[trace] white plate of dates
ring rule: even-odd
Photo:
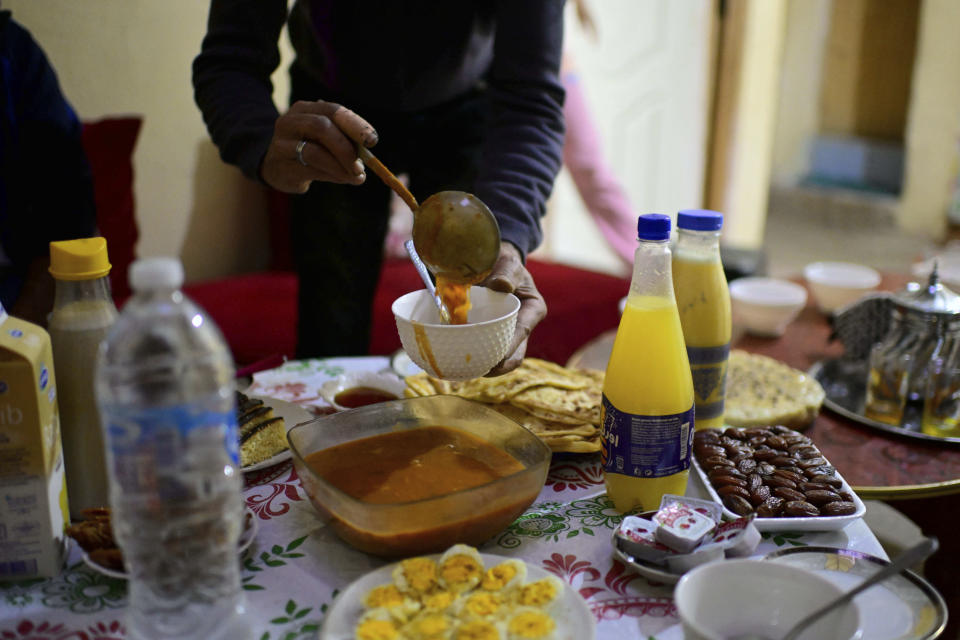
[[[795,430],[780,426],[768,427],[713,429],[696,432],[694,439],[693,466],[711,498],[723,506],[724,517],[732,519],[755,513],[754,525],[761,531],[825,531],[838,530],[864,515],[866,507],[849,485],[823,455],[809,437]]]

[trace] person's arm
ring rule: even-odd
[[[516,246],[524,257],[539,245],[542,238],[540,220],[546,210],[546,203],[561,165],[564,129],[563,106],[563,89],[559,79],[563,32],[563,0],[504,0],[498,3],[493,63],[487,78],[491,112],[482,152],[482,162],[475,186],[475,194],[490,207],[499,222],[502,238]]]
[[[535,327],[547,314],[547,306],[524,263],[527,254],[538,246],[542,238],[540,220],[546,210],[546,202],[561,164],[564,129],[563,108],[563,90],[559,80],[563,26],[563,0],[503,0],[497,7],[494,59],[487,78],[491,112],[483,148],[480,172],[474,188],[476,195],[488,205],[498,220],[502,241],[500,257],[492,273],[482,284],[493,289],[514,293],[521,301],[515,334],[507,357],[487,375],[500,375],[519,366],[525,355],[528,338]]]
[[[201,111],[209,132],[224,161],[239,166],[248,177],[259,179],[260,165],[270,143],[279,113],[273,101],[271,75],[281,61],[277,42],[287,14],[286,0],[211,0],[207,31],[199,54],[193,62],[194,99]]]
[[[563,149],[563,160],[585,206],[604,237],[625,267],[631,267],[636,249],[636,234],[637,215],[634,211],[627,195],[613,169],[606,160],[601,140],[601,135],[594,122],[579,75],[570,62],[568,54],[563,75],[563,85],[566,91],[564,110],[567,127],[565,143]]]
[[[0,14],[0,127],[4,141],[0,153],[3,169],[0,179],[0,237],[9,262],[3,289],[12,314],[46,325],[46,314],[52,309],[54,282],[46,268],[49,263],[49,243],[53,241],[94,236],[96,232],[96,213],[91,172],[82,143],[80,122],[62,92],[54,70],[43,51],[28,32],[4,12]]]
[[[261,180],[279,191],[303,194],[314,180],[353,184],[363,183],[365,174],[353,144],[340,129],[361,131],[364,144],[371,146],[376,143],[376,134],[372,127],[358,116],[334,103],[321,101],[296,103],[281,115],[273,102],[271,75],[280,62],[277,42],[286,17],[286,2],[282,0],[211,0],[207,34],[192,69],[195,98],[212,138],[224,161],[239,166],[248,177]],[[333,123],[335,113],[339,119],[340,128]]]

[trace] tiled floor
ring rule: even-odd
[[[912,264],[929,256],[935,249],[935,244],[930,240],[899,230],[894,221],[894,201],[888,196],[866,194],[859,192],[809,187],[792,189],[772,189],[764,243],[766,254],[767,274],[776,277],[789,277],[801,274],[804,264],[819,260],[835,260],[860,263],[882,270],[909,273]]]

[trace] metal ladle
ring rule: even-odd
[[[472,194],[460,191],[442,191],[432,195],[420,204],[403,184],[359,141],[356,145],[361,161],[382,179],[408,205],[414,216],[412,234],[414,245],[422,260],[433,274],[456,283],[473,284],[481,281],[490,273],[499,255],[500,237],[498,224],[488,207]]]
[[[408,240],[403,244],[406,250],[432,299],[437,307],[441,320],[442,324],[451,324],[451,317],[449,311],[440,296],[436,291],[435,285],[431,280],[427,269],[419,255],[417,253],[412,240]]]

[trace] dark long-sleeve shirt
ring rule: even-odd
[[[80,122],[62,93],[55,73],[42,50],[27,31],[12,19],[9,12],[0,13],[0,192],[0,241],[3,257],[0,261],[0,299],[8,308],[19,295],[24,278],[32,261],[48,256],[50,241],[93,236],[96,231],[96,218],[91,171],[82,144]]]
[[[289,15],[289,30],[299,66],[334,99],[362,115],[366,112],[411,113],[452,100],[484,82],[489,97],[490,111],[475,194],[490,206],[500,225],[502,237],[528,253],[542,240],[539,223],[561,162],[563,135],[563,90],[558,77],[562,42],[562,0],[465,0],[443,1],[413,0],[298,0]],[[278,111],[272,100],[271,74],[279,63],[278,38],[286,17],[286,0],[212,0],[207,34],[193,68],[194,94],[209,130],[225,161],[239,166],[247,175],[256,178],[271,138]]]

